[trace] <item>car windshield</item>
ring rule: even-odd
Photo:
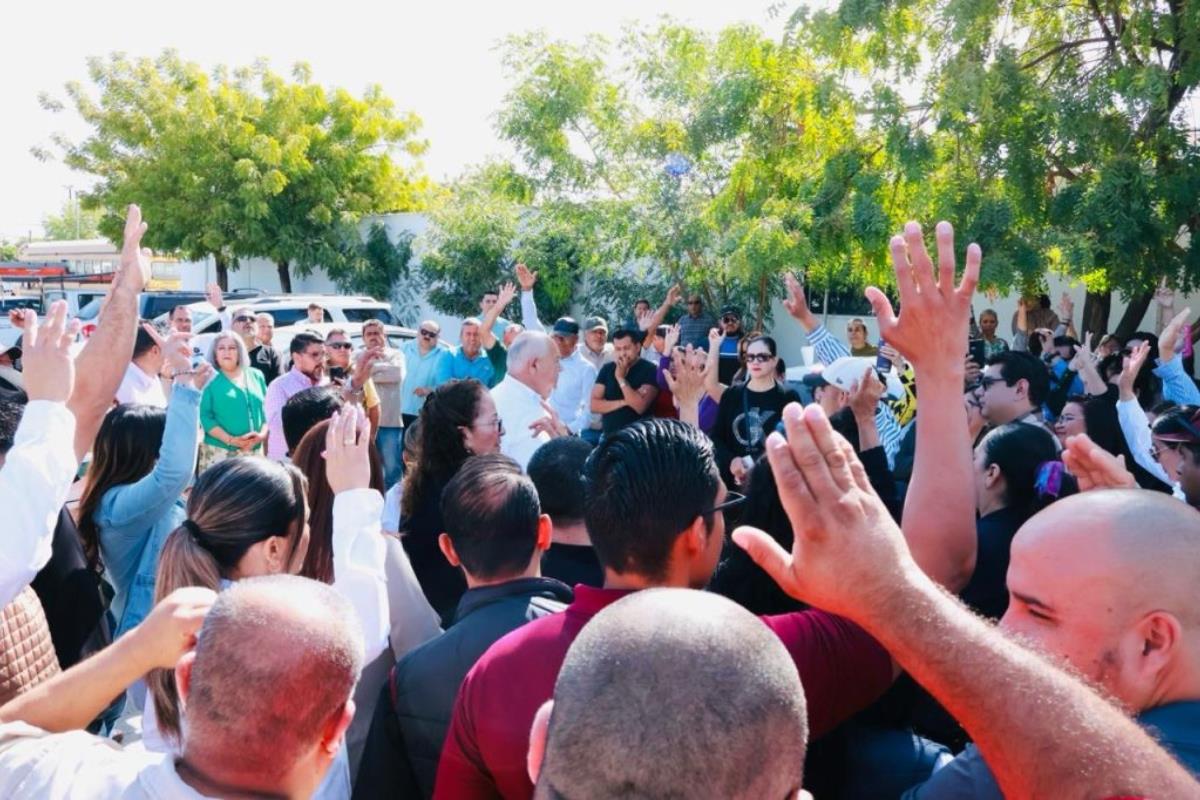
[[[371,319],[376,319],[382,322],[386,325],[396,325],[398,324],[391,312],[385,308],[351,308],[347,307],[342,309],[347,321],[352,322],[364,322]]]

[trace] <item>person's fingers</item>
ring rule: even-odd
[[[914,220],[905,224],[904,233],[904,239],[907,247],[912,270],[913,278],[918,289],[922,295],[929,296],[935,291],[936,287],[933,274],[933,266],[924,242],[922,226]]]
[[[336,455],[340,448],[339,431],[339,425],[343,412],[339,410],[334,412],[330,419],[329,424],[326,430],[326,458],[328,459]]]
[[[838,444],[849,465],[850,473],[855,485],[863,492],[875,493],[864,468],[853,448],[843,437],[838,437]]]
[[[766,450],[778,490],[780,501],[796,532],[806,532],[810,526],[811,518],[814,514],[815,506],[812,495],[799,468],[796,463],[789,442],[777,432],[773,432],[767,437]],[[792,420],[791,427],[804,428],[802,420]]]
[[[979,282],[981,273],[982,252],[980,246],[975,243],[970,243],[967,248],[964,272],[958,288],[958,294],[968,300],[975,292]]]
[[[905,307],[916,299],[917,289],[909,256],[904,237],[900,235],[894,235],[890,241],[889,246],[897,287],[901,307]],[[868,299],[871,299],[870,287],[868,289]],[[871,300],[873,307],[876,301]]]
[[[805,472],[806,479],[815,494],[818,490],[818,485],[827,473],[841,492],[851,488],[853,482],[849,462],[838,443],[842,437],[834,432],[820,405],[814,404],[805,409],[804,419],[816,448],[820,453],[826,469],[823,473],[818,467],[813,470],[818,476],[816,482],[808,479],[808,471]],[[802,462],[801,469],[806,466]]]
[[[874,286],[868,286],[865,291],[866,298],[871,305],[879,326],[880,335],[887,340],[897,324],[897,319],[890,301],[882,290]],[[903,302],[903,292],[901,292],[901,302]],[[897,277],[899,282],[899,274]]]
[[[35,311],[27,309],[23,314],[23,350],[32,351],[38,346],[39,332],[39,325],[38,316]]]
[[[796,583],[793,572],[794,558],[772,537],[759,529],[747,526],[736,528],[732,535],[733,541],[747,553],[751,559],[762,569],[782,588],[790,594],[795,590]]]
[[[940,291],[947,295],[954,290],[955,286],[954,282],[956,267],[954,248],[954,233],[952,225],[944,220],[937,223],[935,230],[935,235],[938,257],[938,265],[937,284]]]
[[[824,416],[819,406],[814,404],[802,410],[798,404],[786,407],[784,411],[784,420],[787,433],[787,441],[794,463],[802,476],[815,503],[832,502],[844,489],[833,476],[825,455],[814,440],[813,429],[814,423],[810,423],[810,414],[820,418]]]

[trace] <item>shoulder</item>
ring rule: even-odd
[[[55,787],[66,781],[87,786],[89,796],[122,797],[138,780],[140,773],[164,759],[163,755],[122,749],[112,741],[80,731],[52,734],[28,724],[18,722],[0,725],[0,792],[5,796],[57,796]]]

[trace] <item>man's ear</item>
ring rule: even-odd
[[[175,668],[175,680],[181,714],[185,709],[190,690],[191,673],[195,658],[195,650],[190,650],[182,655]]]
[[[544,551],[548,550],[552,542],[552,537],[553,523],[549,515],[545,514],[541,514],[538,521],[537,538],[535,548],[540,551]]]
[[[443,532],[438,536],[438,544],[441,551],[447,560],[452,566],[457,567],[461,566],[461,560],[458,556],[450,537],[447,533]]]
[[[548,734],[548,727],[554,703],[552,699],[542,704],[535,716],[530,733],[530,742],[527,757],[527,769],[531,782],[536,786],[543,764]]]
[[[320,749],[331,759],[335,757],[340,749],[347,729],[353,719],[356,708],[353,699],[348,699],[338,714],[332,716],[324,729],[320,742]]]

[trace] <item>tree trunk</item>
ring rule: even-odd
[[[1081,337],[1089,333],[1093,333],[1095,343],[1106,333],[1111,309],[1111,289],[1103,292],[1087,291],[1080,323],[1077,331]]]
[[[228,291],[228,266],[226,258],[223,254],[218,253],[214,255],[215,268],[216,274],[216,281],[223,292]]]
[[[288,294],[292,293],[292,285],[288,260],[282,260],[277,262],[277,268],[278,276],[282,292]]]
[[[1116,335],[1123,341],[1129,338],[1132,334],[1140,329],[1141,323],[1153,299],[1153,291],[1145,291],[1132,297],[1115,331]],[[1153,331],[1156,335],[1159,331]]]

